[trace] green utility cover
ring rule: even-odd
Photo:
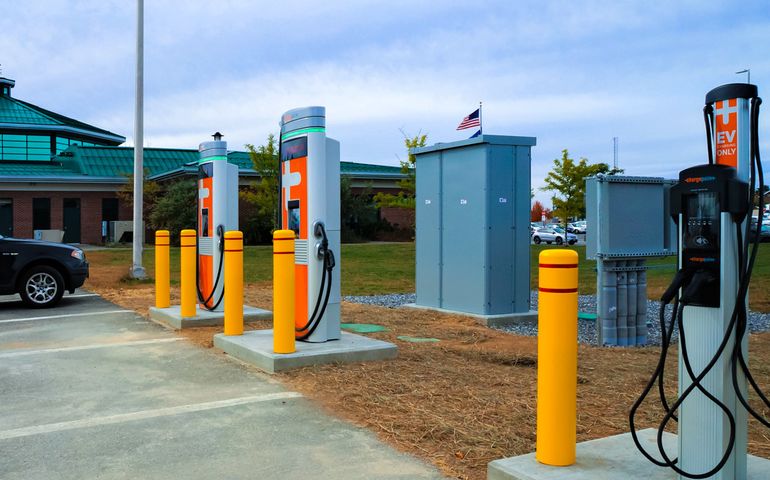
[[[580,312],[578,314],[578,319],[591,320],[595,320],[597,319],[597,315],[592,313],[588,313]]]
[[[372,324],[361,324],[345,323],[341,323],[340,325],[342,329],[352,331],[358,333],[372,333],[376,332],[387,331],[387,328],[380,325]]]
[[[415,343],[435,343],[440,341],[439,339],[433,338],[412,337],[410,336],[398,336],[397,339],[408,342]]]

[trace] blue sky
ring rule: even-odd
[[[466,139],[473,131],[454,131],[458,122],[483,100],[485,133],[538,137],[533,152],[533,186],[537,188],[564,147],[575,157],[612,163],[612,137],[619,137],[620,166],[629,174],[674,177],[681,168],[705,161],[705,142],[701,112],[705,92],[720,84],[746,80],[735,71],[751,67],[752,82],[770,99],[770,9],[766,2],[480,1],[259,1],[149,0],[145,6],[145,146],[194,148],[216,130],[223,132],[232,149],[263,141],[285,110],[304,105],[326,105],[329,135],[342,141],[342,160],[396,165],[405,156],[402,133],[428,133],[429,143]],[[26,0],[5,5],[0,22],[0,61],[4,75],[17,80],[14,96],[127,136],[132,145],[133,124],[135,5],[133,1]],[[763,127],[762,152],[769,157],[770,131]],[[550,194],[537,191],[537,197],[550,205]],[[767,124],[769,101],[761,122]]]

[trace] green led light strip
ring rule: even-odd
[[[307,128],[294,131],[293,132],[287,133],[282,136],[282,140],[309,133],[316,132],[325,132],[325,127],[310,127],[312,128]]]
[[[212,156],[204,158],[199,158],[198,162],[199,164],[204,163],[206,163],[210,161],[221,160],[227,161],[228,157],[226,156],[222,156],[218,155],[216,156]]]

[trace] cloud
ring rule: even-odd
[[[319,104],[327,106],[329,134],[341,140],[345,160],[393,164],[404,154],[401,129],[409,133],[428,132],[430,142],[459,140],[473,132],[454,130],[461,118],[483,100],[485,132],[539,137],[533,152],[533,185],[538,186],[563,148],[592,161],[612,162],[612,136],[620,137],[620,158],[629,175],[671,174],[703,159],[703,128],[700,113],[705,92],[717,84],[740,80],[732,72],[751,66],[753,79],[762,86],[770,75],[763,48],[770,40],[770,22],[763,2],[744,1],[740,12],[727,2],[652,2],[488,1],[479,3],[390,0],[316,2],[297,0],[281,2],[170,0],[145,2],[145,138],[151,146],[194,148],[216,130],[223,131],[232,148],[262,141],[269,132],[276,132],[280,113],[297,106]],[[134,3],[115,0],[57,2],[29,0],[20,9],[7,9],[0,21],[4,71],[18,82],[14,95],[53,110],[131,137],[133,128]]]

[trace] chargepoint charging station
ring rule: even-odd
[[[224,280],[224,232],[238,230],[238,166],[228,163],[227,150],[227,143],[221,140],[222,135],[218,132],[214,136],[214,141],[204,142],[199,145],[197,223],[197,269],[196,288],[200,307],[210,311],[223,312]]]
[[[338,141],[326,137],[325,107],[313,106],[290,110],[282,115],[279,153],[280,157],[281,215],[282,229],[293,230],[297,237],[295,243],[295,323],[297,339],[312,342],[323,342],[340,339],[340,146]]]
[[[755,84],[727,84],[707,93],[704,114],[707,133],[708,163],[683,170],[679,176],[679,183],[671,189],[670,213],[678,227],[679,255],[679,271],[661,300],[660,321],[663,334],[661,353],[657,368],[630,413],[631,432],[636,446],[647,459],[659,466],[673,469],[680,478],[704,478],[724,480],[742,480],[748,478],[747,461],[747,412],[769,428],[770,422],[748,404],[748,384],[767,409],[770,402],[754,380],[748,367],[747,317],[748,311],[747,292],[758,247],[759,236],[750,223],[755,192],[763,190],[764,180],[759,152],[758,129],[760,100]],[[640,442],[635,429],[636,411],[657,383],[663,414],[657,433],[657,453],[649,452]],[[679,385],[677,398],[666,398],[663,377],[667,352],[675,327],[679,330]],[[663,449],[664,431],[671,421],[678,422],[678,457]],[[667,325],[665,318],[665,305],[674,301],[673,315]],[[761,219],[763,207],[760,201],[758,214]]]
[[[281,230],[294,230],[294,318],[296,351],[277,353],[275,347],[275,330],[251,330],[239,335],[228,336],[221,334],[214,335],[214,346],[239,359],[271,373],[319,364],[360,362],[391,359],[397,357],[397,348],[394,344],[340,330],[340,143],[326,137],[325,107],[312,106],[290,110],[282,115],[280,123],[279,157],[280,219]],[[274,251],[275,256],[287,251]]]

